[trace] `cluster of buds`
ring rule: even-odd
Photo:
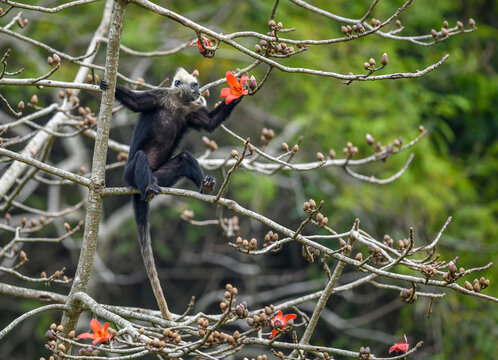
[[[288,144],[284,142],[283,142],[281,146],[282,148],[285,152],[289,152],[289,148],[290,149]],[[297,144],[295,144],[292,149],[291,151],[294,153],[297,153],[295,152],[299,151],[299,145]]]
[[[381,261],[384,257],[383,256],[382,251],[380,247],[375,247],[369,246],[368,249],[369,254],[373,257],[375,258],[376,262],[377,262]]]
[[[248,358],[246,357],[242,360],[268,360],[267,355],[259,355],[255,358]]]
[[[48,57],[47,59],[47,63],[51,66],[57,66],[61,61],[60,57],[56,54],[54,53],[53,55]]]
[[[465,288],[470,291],[480,292],[482,290],[490,286],[490,280],[483,277],[482,276],[479,280],[474,278],[473,282],[473,286],[469,281],[465,281]]]
[[[448,265],[448,272],[447,272],[442,275],[443,279],[449,283],[453,283],[454,282],[460,277],[464,275],[465,271],[465,270],[462,266],[457,272],[457,267],[453,261],[450,261]]]
[[[204,337],[205,336],[209,326],[209,320],[204,318],[199,318],[197,322],[198,334],[200,337]]]
[[[49,330],[45,333],[45,335],[47,339],[47,343],[46,347],[55,354],[58,353],[65,353],[66,351],[66,346],[60,342],[57,346],[57,344],[56,340],[58,335],[64,330],[63,326],[59,324],[59,325],[52,323],[50,326]],[[72,337],[74,337],[74,332],[71,332]]]
[[[96,126],[97,124],[97,119],[95,115],[88,106],[84,107],[80,106],[79,108],[78,106],[78,113],[82,118],[83,120],[78,121],[78,126],[81,128],[92,128]]]
[[[206,342],[212,345],[216,345],[230,343],[234,345],[238,344],[237,343],[238,338],[240,338],[240,333],[237,331],[234,332],[234,335],[230,335],[226,333],[217,331],[215,330],[209,335]]]
[[[399,240],[398,242],[398,246],[400,250],[403,250],[409,246],[410,242],[408,239],[402,239],[404,240]]]
[[[353,145],[351,142],[347,142],[346,147],[343,148],[343,154],[349,158],[351,158],[358,154],[358,147],[354,146]]]
[[[274,306],[273,304],[269,306],[265,306],[264,310],[257,314],[255,314],[251,317],[247,319],[247,323],[249,326],[260,327],[264,327],[270,324],[271,316],[274,312]]]
[[[162,341],[166,342],[164,343],[175,344],[179,344],[181,341],[182,340],[180,335],[176,332],[171,330],[170,328],[166,328],[163,332],[163,336]]]
[[[220,302],[220,308],[223,313],[228,307],[230,307],[234,300],[234,298],[238,293],[238,289],[230,284],[226,284],[224,296],[225,300],[224,302]]]
[[[394,244],[394,240],[389,236],[391,235],[385,234],[383,238],[383,243],[387,246],[392,248]]]
[[[343,26],[341,26],[341,31],[344,35],[349,36],[353,35],[353,33],[357,33],[361,34],[365,32],[365,29],[362,24],[358,23],[358,24]]]
[[[202,138],[203,143],[208,150],[211,151],[215,151],[218,149],[218,145],[217,144],[214,140],[210,140],[208,137],[204,136]]]
[[[95,349],[89,346],[90,347],[84,347],[80,349],[79,348],[78,355],[81,356],[98,356],[99,354],[99,350],[97,349]]]
[[[260,138],[263,143],[263,144],[268,145],[275,136],[275,134],[273,130],[271,129],[263,128],[261,133],[261,137]]]
[[[80,102],[79,98],[76,96],[72,96],[73,92],[73,90],[69,88],[65,90],[66,91],[61,90],[58,95],[60,99],[65,99],[67,96],[68,101],[72,102],[75,106],[78,106]]]
[[[255,52],[260,53],[264,52],[268,55],[273,55],[277,54],[282,55],[288,55],[294,53],[294,48],[291,46],[287,46],[287,44],[283,42],[267,41],[262,39],[259,44],[255,44]],[[268,26],[271,30],[270,35],[276,37],[278,32],[283,28],[282,22],[275,22],[273,19],[268,22]]]
[[[315,259],[319,257],[320,255],[320,251],[317,249],[313,247],[305,245],[303,245],[302,248],[302,254],[303,258],[307,260],[308,262],[313,263]]]
[[[19,16],[16,21],[17,24],[21,29],[25,27],[29,24],[29,20],[27,19],[21,19],[23,18]]]
[[[430,278],[435,276],[439,273],[438,272],[437,268],[431,265],[428,265],[422,264],[420,270],[420,271],[426,278]]]
[[[87,74],[86,78],[86,82],[90,84],[99,84],[100,79],[98,75],[97,74],[91,75],[93,74]],[[142,80],[143,82],[143,79]]]
[[[248,309],[247,304],[244,300],[243,302],[235,306],[234,311],[234,313],[237,317],[242,318],[246,318],[248,315]]]
[[[254,250],[257,249],[257,241],[255,238],[249,239],[251,240],[243,239],[240,236],[236,238],[236,244],[238,249],[242,248],[248,251]]]
[[[322,213],[318,213],[316,216],[316,220],[318,224],[319,227],[323,227],[327,225],[328,223],[328,217],[325,217]]]
[[[345,249],[343,250],[345,254],[349,254],[351,252],[352,248],[351,244],[347,244],[345,240],[341,238],[339,241],[340,247],[341,248]]]
[[[381,21],[379,19],[373,18],[372,17],[370,24],[374,27],[380,26],[381,25]]]
[[[400,297],[403,303],[404,302],[410,304],[414,303],[417,299],[417,294],[415,293],[413,288],[409,289],[402,289],[400,293]]]
[[[369,347],[368,346],[366,347],[361,347],[359,353],[359,358],[363,360],[367,360],[370,359],[370,355],[371,351]]]
[[[279,235],[278,237],[278,233],[273,233],[273,231],[270,231],[265,235],[264,240],[263,248],[265,248],[278,241]]]
[[[312,199],[307,200],[309,201],[303,203],[303,210],[308,213],[309,213],[315,210],[316,206],[316,202]]]

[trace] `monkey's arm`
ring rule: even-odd
[[[158,95],[161,90],[139,91],[134,91],[127,88],[121,85],[117,84],[115,92],[115,98],[125,106],[129,109],[135,112],[145,112],[153,110],[158,107]],[[100,88],[105,91],[108,87],[107,83],[103,79],[100,84]]]
[[[187,121],[189,126],[193,128],[198,130],[202,129],[211,132],[215,130],[219,125],[227,119],[234,108],[240,102],[241,98],[234,100],[227,105],[223,100],[220,104],[210,111],[207,110],[207,108],[202,108],[194,112],[190,113],[187,117]]]

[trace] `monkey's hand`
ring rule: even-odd
[[[209,176],[205,176],[201,184],[200,193],[205,194],[211,194],[213,191],[215,183],[215,179],[213,177]]]
[[[141,200],[146,201],[151,201],[154,197],[156,194],[160,193],[160,187],[156,184],[158,183],[151,183],[153,184],[148,185],[144,194],[141,195]]]
[[[108,87],[108,83],[104,80],[102,79],[100,82],[100,89],[104,91],[105,90],[107,90],[109,86]]]

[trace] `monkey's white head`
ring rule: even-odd
[[[173,79],[170,89],[177,91],[180,98],[183,103],[189,103],[194,102],[205,106],[205,99],[201,96],[200,91],[200,86],[197,78],[190,74],[184,69],[181,67],[179,67]]]

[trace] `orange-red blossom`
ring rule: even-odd
[[[204,47],[210,47],[212,46],[211,42],[204,36],[201,35],[202,43],[199,39],[196,44],[194,44],[196,43],[189,45],[190,47],[197,46],[199,50],[200,53],[202,53],[206,52],[206,49],[204,48],[203,49],[202,42],[204,45]]]
[[[220,96],[225,98],[225,104],[227,105],[234,100],[244,95],[248,95],[248,91],[243,86],[244,82],[245,82],[249,79],[248,76],[242,76],[240,79],[240,83],[236,78],[229,70],[226,74],[226,79],[231,88],[225,88],[221,89],[221,93]]]
[[[95,344],[99,342],[103,343],[111,339],[112,335],[107,331],[109,324],[110,323],[106,322],[103,329],[101,325],[100,324],[96,319],[92,319],[90,322],[90,326],[94,334],[90,333],[83,333],[78,335],[78,338],[87,339],[89,338],[93,339],[92,343]]]
[[[279,310],[277,314],[271,321],[271,323],[274,328],[269,338],[273,338],[280,331],[284,329],[289,321],[294,319],[298,316],[295,314],[288,314],[284,316],[281,310]]]
[[[393,352],[393,351],[405,353],[408,351],[410,345],[407,342],[407,338],[405,333],[404,338],[405,342],[403,342],[401,338],[398,343],[396,343],[389,349],[389,353]]]

